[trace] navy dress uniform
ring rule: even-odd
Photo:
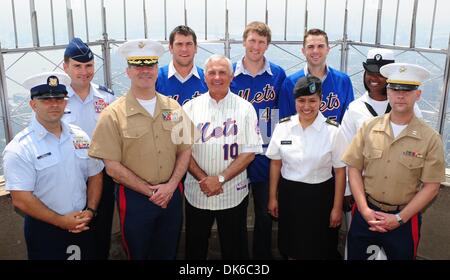
[[[421,66],[402,63],[393,63],[381,67],[380,73],[387,78],[388,97],[392,108],[391,112],[365,123],[357,133],[342,159],[349,166],[350,184],[357,205],[354,209],[354,214],[348,235],[348,259],[374,259],[377,253],[376,249],[383,247],[388,259],[412,259],[416,257],[420,234],[421,218],[420,212],[438,194],[440,182],[445,180],[444,150],[440,135],[424,122],[415,116],[413,107],[415,102],[420,97],[419,85],[429,77],[429,72]]]
[[[68,95],[67,93],[68,100],[62,121],[79,126],[82,129],[91,137],[96,126],[99,117],[102,111],[110,104],[116,100],[113,91],[105,87],[89,82],[89,94],[83,99],[79,96],[71,85],[67,86]],[[103,193],[97,211],[98,214],[92,224],[94,233],[97,259],[108,259],[110,247],[112,223],[114,210],[114,200],[115,184],[111,177],[109,177],[104,170],[103,175]],[[66,69],[66,64],[75,63],[93,63],[94,57],[93,53],[87,44],[78,38],[72,38],[64,53]],[[70,70],[66,72],[70,75],[73,75]]]
[[[344,147],[339,145],[337,139],[338,125],[335,121],[325,118],[319,111],[319,106],[321,94],[321,80],[313,76],[299,78],[294,90],[294,99],[306,96],[318,95],[317,102],[317,114],[313,122],[308,127],[302,128],[300,113],[284,119],[276,126],[269,144],[266,154],[272,161],[277,160],[281,162],[281,177],[277,185],[271,183],[275,181],[271,177],[269,209],[273,216],[275,211],[270,205],[278,204],[278,245],[281,253],[291,258],[298,259],[335,259],[339,258],[337,253],[338,227],[330,227],[331,214],[334,208],[341,216],[345,177],[345,165],[340,159]],[[275,173],[273,161],[271,167],[271,176]],[[331,175],[334,167],[336,176]]]
[[[18,207],[16,192],[21,195],[29,193],[28,199],[19,207],[25,214],[24,230],[29,259],[92,259],[92,237],[89,230],[75,233],[73,228],[69,230],[56,226],[58,219],[64,218],[71,215],[76,219],[81,219],[82,214],[89,201],[99,199],[88,196],[88,188],[101,188],[101,183],[87,186],[86,182],[92,177],[100,173],[104,166],[100,160],[90,158],[87,153],[90,142],[88,135],[78,127],[59,121],[63,112],[63,107],[60,108],[60,116],[55,116],[56,109],[49,107],[48,112],[35,111],[29,126],[15,136],[13,140],[7,145],[3,153],[5,180],[6,178],[6,190],[10,191],[13,198],[14,205]],[[67,95],[66,87],[70,82],[70,78],[62,73],[46,73],[28,78],[23,85],[30,90],[32,100],[39,99],[44,103],[55,102],[61,103]],[[51,121],[59,123],[61,128],[59,137],[46,128]],[[96,206],[94,202],[88,210],[94,212]]]

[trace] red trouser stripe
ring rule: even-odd
[[[122,237],[122,244],[129,260],[131,259],[131,258],[127,242],[125,236],[124,226],[126,211],[126,201],[125,190],[123,185],[119,185],[119,213],[121,229]]]
[[[418,245],[419,241],[419,224],[418,213],[411,218],[411,222],[412,236],[414,247],[414,259],[416,258],[417,254]]]
[[[353,218],[355,214],[357,207],[357,206],[356,202],[355,202],[352,207],[351,213],[352,217]]]

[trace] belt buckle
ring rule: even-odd
[[[368,195],[368,199],[370,202],[371,203],[377,207],[381,210],[385,212],[389,212],[402,210],[400,205],[388,205],[380,202],[372,198],[372,197]]]

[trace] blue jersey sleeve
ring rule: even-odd
[[[347,110],[349,105],[354,99],[354,93],[352,84],[350,78],[347,76],[344,83],[344,92],[346,93],[346,97],[344,101],[344,104],[342,104],[342,109],[339,116],[338,117],[338,122],[341,123],[343,119],[344,115]]]
[[[294,85],[291,80],[292,79],[286,78],[283,83],[281,89],[281,93],[279,97],[278,103],[279,111],[279,119],[281,119],[295,114],[296,113],[293,93]]]

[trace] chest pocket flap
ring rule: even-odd
[[[409,169],[413,169],[422,168],[424,165],[424,158],[420,158],[411,156],[401,155],[399,161],[402,165]]]
[[[384,151],[380,149],[368,148],[369,149],[365,149],[363,153],[364,157],[368,159],[378,159],[382,157],[383,152]]]
[[[53,153],[50,151],[38,151],[40,152],[36,153],[34,158],[35,162],[35,168],[40,171],[56,165],[59,161],[58,156]]]
[[[123,135],[125,138],[136,139],[143,137],[146,134],[150,131],[150,125],[142,126],[131,127],[124,130],[123,131]]]

